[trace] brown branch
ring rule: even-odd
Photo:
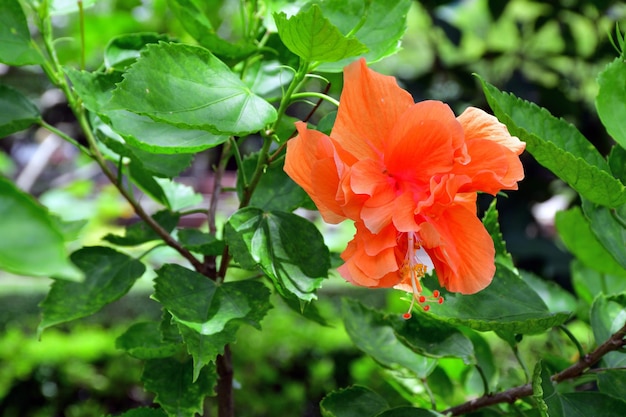
[[[234,416],[234,404],[232,384],[233,382],[233,373],[231,353],[228,343],[224,348],[224,354],[217,356],[216,366],[217,368],[218,378],[216,391],[218,400],[218,417],[230,417]]]
[[[626,345],[624,338],[626,335],[626,322],[623,327],[615,333],[606,341],[590,353],[581,358],[578,362],[558,373],[554,374],[551,378],[554,382],[559,382],[581,376],[592,366],[599,361],[609,352],[618,350]],[[489,394],[448,409],[441,412],[444,414],[455,416],[462,415],[489,406],[500,403],[512,403],[521,398],[529,396],[533,393],[531,384],[527,384],[516,387],[494,394]]]

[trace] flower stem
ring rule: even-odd
[[[563,325],[559,325],[558,328],[564,332],[569,339],[573,342],[577,349],[580,357],[582,358],[585,354],[584,350],[581,344],[578,340],[573,334],[567,327]]]

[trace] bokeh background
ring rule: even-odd
[[[503,89],[548,109],[554,115],[573,123],[605,155],[612,145],[594,110],[597,73],[618,55],[612,43],[616,25],[626,17],[626,6],[621,2],[572,0],[544,1],[459,0],[414,2],[408,17],[408,27],[400,53],[373,65],[378,71],[396,76],[402,86],[412,93],[416,101],[430,99],[446,101],[458,114],[468,105],[489,109],[474,73]],[[151,405],[152,396],[137,385],[143,365],[115,348],[115,339],[132,322],[160,317],[159,305],[150,300],[151,276],[145,276],[127,296],[92,317],[45,331],[41,340],[37,340],[38,304],[45,296],[50,284],[48,280],[17,277],[0,271],[0,415],[7,417],[30,416],[86,417],[113,414],[141,405]],[[263,321],[263,332],[243,327],[233,348],[238,416],[280,416],[319,416],[319,400],[334,389],[361,382],[385,396],[391,405],[405,402],[394,386],[398,381],[353,346],[343,329],[337,306],[341,296],[350,295],[372,305],[385,305],[402,312],[406,308],[397,292],[364,290],[348,286],[334,274],[319,292],[318,308],[328,323],[324,326],[302,318],[275,299],[275,307]],[[44,132],[34,128],[0,140],[0,171],[40,198],[53,212],[62,213],[66,219],[89,219],[80,239],[83,244],[96,244],[100,235],[120,229],[132,219],[132,212],[98,173],[97,169],[67,144],[44,141]],[[522,155],[527,177],[517,190],[498,199],[503,234],[517,266],[570,290],[573,284],[568,268],[571,258],[554,235],[553,213],[576,203],[576,195],[527,154]],[[95,69],[101,64],[103,48],[114,35],[135,32],[158,32],[189,40],[171,16],[165,0],[102,0],[86,12],[86,55],[88,69]],[[0,64],[0,82],[24,91],[39,105],[46,121],[79,138],[79,130],[59,91],[55,90],[36,67],[11,68]],[[63,63],[78,65],[80,49],[76,14],[54,20]],[[201,153],[180,180],[209,195],[211,165],[220,149]],[[226,36],[232,31],[237,2],[209,0],[205,6],[215,11],[215,23]],[[432,384],[453,385],[449,372],[466,372],[460,361],[447,360],[431,375]],[[526,338],[529,354],[540,349],[543,356],[561,348],[549,335],[540,339]],[[330,247],[339,252],[352,233],[349,224],[326,232]],[[153,252],[150,259],[156,264],[174,255],[166,250]],[[330,94],[338,95],[341,85],[341,75],[333,74]],[[500,372],[515,381],[517,371],[504,365]],[[223,219],[229,214],[233,198],[225,195]],[[573,310],[578,308],[574,299],[562,301]],[[472,391],[472,378],[466,378],[466,390]],[[483,209],[491,199],[485,197],[479,200]],[[210,400],[205,415],[212,415]],[[503,364],[510,354],[502,351]],[[322,106],[319,117],[330,109]],[[492,349],[499,350],[495,336]]]

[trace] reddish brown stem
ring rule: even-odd
[[[218,355],[216,363],[218,377],[216,393],[217,391],[218,407],[218,417],[234,417],[234,403],[232,386],[233,380],[233,372],[231,354],[229,345],[224,346],[224,355]]]

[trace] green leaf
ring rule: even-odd
[[[225,244],[222,240],[219,240],[212,234],[202,232],[196,229],[180,229],[178,232],[178,237],[181,244],[191,251],[210,256],[217,256],[222,254]]]
[[[192,381],[193,367],[192,362],[189,358],[182,361],[173,358],[165,358],[161,359],[151,359],[146,361],[142,378],[146,389],[156,394],[154,401],[160,404],[163,409],[171,416],[184,417],[195,417],[196,413],[202,413],[204,397],[214,395],[213,388],[217,380],[216,368],[212,365],[204,368],[196,380]]]
[[[622,148],[626,148],[626,126],[623,124],[626,117],[626,110],[623,105],[626,94],[626,64],[622,57],[618,57],[603,70],[599,75],[598,80],[599,90],[596,99],[596,106],[599,117],[608,132]]]
[[[616,178],[620,179],[621,183],[626,183],[626,150],[620,146],[616,145],[611,149],[608,159],[609,164],[611,171]]]
[[[623,297],[626,293],[622,293],[622,298],[616,297],[608,297],[602,294],[595,299],[591,307],[590,320],[595,340],[598,345],[606,341],[626,324],[626,305]],[[620,352],[610,352],[602,358],[603,363],[608,367],[622,367],[626,366],[626,353]]]
[[[581,211],[580,207],[574,207],[566,211],[561,211],[556,214],[555,225],[564,244],[581,262],[587,266],[603,273],[626,276],[626,272],[623,268],[599,241],[590,224]]]
[[[263,99],[257,96],[222,62],[204,48],[189,45],[169,43],[147,44],[140,57],[127,71],[123,81],[113,93],[110,110],[123,109],[183,128],[205,130],[218,134],[243,135],[260,131],[268,124],[276,120],[277,114],[273,106]]]
[[[307,199],[306,192],[299,186],[284,172],[282,164],[275,163],[266,168],[251,198],[249,205],[255,207],[268,211],[275,210],[290,212],[301,206]],[[237,192],[240,200],[244,199],[244,182],[243,177],[245,174],[248,184],[251,179],[258,162],[258,153],[247,156],[243,161],[243,169],[238,170]]]
[[[415,352],[398,337],[389,321],[380,313],[365,307],[357,301],[346,299],[342,299],[342,314],[346,331],[356,346],[363,351],[371,356],[383,366],[393,369],[407,368],[420,378],[425,378],[430,374],[437,364],[437,360],[425,357]]]
[[[626,291],[626,278],[623,274],[620,276],[601,273],[594,269],[587,267],[577,260],[574,260],[571,265],[573,286],[577,296],[590,306],[597,295],[602,293],[607,294],[616,294],[620,292]]]
[[[614,209],[610,209],[593,204],[583,199],[583,210],[589,221],[593,233],[597,239],[612,256],[622,268],[622,276],[626,271],[626,228],[623,226],[626,218],[626,204]],[[596,262],[603,262],[599,258]]]
[[[167,417],[167,414],[161,409],[143,407],[141,408],[137,408],[129,410],[119,415],[114,416],[116,417]]]
[[[497,262],[517,273],[517,269],[515,268],[511,254],[507,251],[505,242],[503,238],[498,220],[498,212],[496,206],[497,199],[494,198],[485,212],[482,221],[485,227],[493,240],[496,254],[496,262]]]
[[[259,266],[267,276],[271,278],[278,291],[285,297],[295,296],[304,301],[310,301],[316,298],[314,291],[321,286],[322,281],[327,275],[330,264],[329,252],[319,231],[311,222],[294,214],[277,211],[266,212],[255,207],[247,207],[234,213],[225,226],[225,239],[234,258],[244,269],[253,269]]]
[[[607,369],[597,374],[598,388],[603,393],[623,401],[626,390],[626,370],[622,369]]]
[[[397,336],[403,343],[414,351],[422,355],[434,358],[453,357],[461,358],[465,364],[475,363],[473,344],[463,333],[455,327],[440,322],[426,315],[413,319],[406,320],[397,315],[386,316],[384,320],[393,328]]]
[[[541,361],[538,361],[535,366],[532,380],[533,398],[537,404],[537,408],[540,414],[540,417],[551,417],[548,413],[548,406],[543,398],[554,394],[554,389],[552,385],[548,371],[543,365]],[[546,391],[544,395],[544,385],[546,387]]]
[[[155,322],[140,322],[132,325],[121,335],[115,341],[116,348],[124,350],[130,355],[139,359],[145,359],[164,358],[174,355],[179,349],[179,345],[171,342],[165,341],[159,327],[159,323]]]
[[[139,221],[126,227],[125,236],[120,236],[111,234],[107,234],[103,239],[116,245],[123,246],[134,246],[155,240],[160,240],[161,238],[156,232],[143,221]],[[179,214],[170,212],[169,210],[163,210],[154,214],[152,218],[168,232],[170,232],[175,228],[178,223],[180,216]]]
[[[156,182],[163,191],[167,202],[167,207],[173,211],[178,211],[201,204],[203,200],[202,194],[196,193],[193,187],[175,181],[167,178],[155,178]]]
[[[107,69],[113,69],[123,71],[139,58],[141,50],[148,44],[171,41],[168,35],[153,33],[129,33],[117,36],[111,39],[105,47],[104,56],[104,64]]]
[[[521,277],[541,298],[548,308],[549,311],[553,313],[566,312],[574,312],[577,308],[577,299],[573,295],[558,284],[556,282],[543,279],[527,271],[521,271]]]
[[[321,412],[323,417],[374,417],[380,412],[389,408],[389,406],[385,399],[378,394],[368,388],[359,385],[355,385],[347,388],[334,391],[330,393],[321,401],[320,406]]]
[[[323,15],[322,11],[318,5],[314,4],[310,8],[301,11],[297,14],[289,18],[283,12],[273,15],[281,39],[287,48],[292,52],[308,62],[332,62],[367,52],[368,48],[356,39],[346,37]]]
[[[18,91],[4,85],[0,84],[0,139],[14,133],[23,130],[40,121],[42,117],[34,104]]]
[[[231,43],[220,37],[217,33],[205,11],[206,7],[204,8],[195,0],[168,0],[168,4],[184,28],[198,43],[214,53],[215,55],[234,60],[240,60],[252,54],[257,48],[254,44],[244,41],[237,43]],[[212,7],[210,10],[215,13]]]
[[[416,310],[420,315],[427,314],[435,319],[448,323],[454,326],[463,325],[479,331],[494,331],[502,333],[519,334],[533,334],[542,332],[554,326],[564,323],[569,317],[569,313],[551,313],[536,292],[514,273],[507,268],[497,264],[496,273],[491,284],[483,290],[473,295],[465,295],[448,292],[444,289],[439,289],[445,300],[443,304],[435,306],[427,313],[420,310]]]
[[[0,268],[16,274],[31,276],[55,277],[74,280],[79,280],[84,276],[67,258],[64,237],[55,220],[50,216],[49,212],[28,194],[21,191],[10,181],[0,176],[0,228],[2,235],[0,242]]]
[[[43,62],[43,58],[32,45],[32,41],[25,16],[22,8],[18,0],[0,0],[0,27],[0,62],[9,65],[19,66],[33,64],[39,64]]]
[[[404,34],[407,26],[407,15],[412,4],[412,0],[369,0],[325,1],[317,0],[316,3],[320,5],[324,15],[343,33],[348,33],[358,28],[353,36],[369,49],[364,55],[368,63],[376,62],[395,53],[400,50],[400,40]],[[317,70],[328,72],[341,72],[345,66],[351,62],[354,58],[348,58],[335,62],[322,64]]]
[[[422,408],[411,407],[407,406],[401,406],[386,410],[376,415],[376,417],[444,417],[444,415],[434,411]]]
[[[145,266],[140,262],[126,255],[106,247],[84,247],[73,253],[69,259],[84,272],[85,278],[84,282],[55,281],[52,285],[49,293],[40,305],[43,317],[38,329],[39,333],[50,326],[88,316],[95,313],[108,304],[118,299],[127,293],[136,281],[145,271]]]
[[[549,403],[548,410],[550,417],[590,416],[597,417],[616,417],[615,410],[626,411],[626,402],[598,392],[578,392],[561,394],[557,392],[554,396],[554,404],[560,404],[553,406]],[[555,407],[557,412],[552,411]]]
[[[584,197],[597,204],[613,207],[626,203],[626,187],[610,174],[607,162],[586,138],[572,125],[551,115],[547,110],[509,94],[500,91],[490,84],[479,78],[488,101],[498,119],[506,124],[511,134],[526,142],[527,149],[537,161],[561,178]]]
[[[215,360],[216,355],[222,353],[224,345],[233,341],[238,327],[244,323],[260,329],[260,322],[271,306],[269,302],[269,291],[262,283],[255,281],[240,281],[218,284],[200,274],[178,265],[166,264],[157,271],[158,276],[155,280],[155,297],[168,310],[179,325],[179,329],[190,353],[194,359],[194,380],[205,365]]]

